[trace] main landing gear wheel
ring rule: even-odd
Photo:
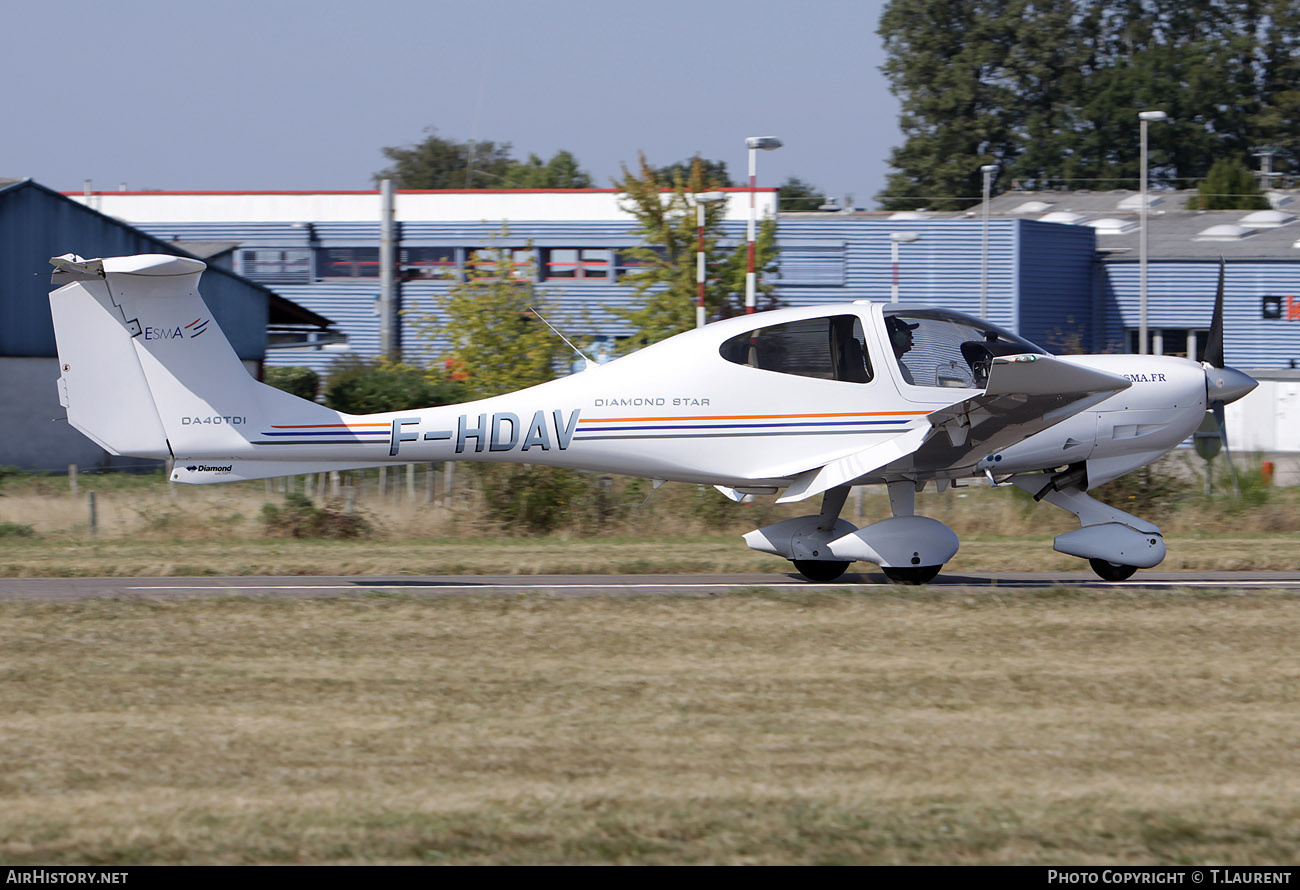
[[[804,577],[813,582],[824,583],[833,582],[844,574],[850,564],[850,561],[800,560],[791,560],[794,566]]]
[[[1102,559],[1091,558],[1089,563],[1094,572],[1103,580],[1110,582],[1120,582],[1126,580],[1136,572],[1136,566],[1113,563]]]
[[[921,585],[932,581],[939,573],[942,568],[941,564],[931,566],[899,567],[881,567],[883,573],[893,583],[909,585]]]

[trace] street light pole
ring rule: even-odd
[[[755,246],[756,230],[756,156],[758,150],[774,150],[782,146],[781,140],[774,137],[748,137],[745,142],[748,149],[749,211],[747,230],[747,263],[745,307],[746,315],[755,312],[756,298]]]
[[[899,247],[900,243],[911,243],[921,239],[918,233],[909,231],[890,233],[891,249],[892,280],[891,289],[891,303],[899,303],[899,266],[900,260]]]
[[[1139,289],[1140,293],[1139,320],[1139,354],[1144,355],[1148,353],[1148,304],[1147,271],[1148,240],[1147,233],[1148,199],[1147,189],[1148,157],[1148,122],[1153,121],[1163,121],[1167,119],[1165,111],[1142,111],[1138,114],[1140,125],[1140,216]]]
[[[702,327],[706,324],[705,292],[707,279],[706,270],[706,259],[704,233],[706,220],[706,204],[726,201],[727,195],[720,191],[713,191],[694,195],[697,212],[697,287],[696,328]]]
[[[979,318],[985,318],[987,314],[989,223],[991,183],[991,176],[999,170],[998,165],[984,165],[979,168],[983,178],[983,214],[981,264],[981,286],[979,310]]]

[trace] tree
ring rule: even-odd
[[[506,246],[496,246],[478,251],[473,262],[467,264],[465,280],[453,286],[439,304],[439,317],[429,319],[425,325],[448,342],[443,365],[462,383],[469,399],[485,398],[552,380],[564,344],[531,310],[546,311],[533,284],[532,263],[521,250]],[[504,241],[510,235],[507,228],[499,234]]]
[[[979,201],[981,164],[1000,165],[1000,180],[1037,188],[1136,187],[1139,172],[1137,111],[1160,108],[1171,118],[1150,130],[1150,169],[1153,180],[1175,182],[1203,177],[1217,157],[1243,157],[1251,147],[1267,144],[1280,147],[1279,164],[1289,163],[1300,143],[1300,93],[1295,87],[1300,68],[1300,11],[1292,0],[889,0],[878,26],[888,57],[883,69],[901,103],[900,124],[905,140],[890,156],[894,169],[879,200],[886,209],[960,209]]]
[[[274,366],[265,368],[264,383],[309,401],[314,401],[319,391],[320,379],[316,372],[305,366]]]
[[[1187,202],[1190,209],[1213,210],[1250,210],[1269,209],[1271,205],[1259,190],[1252,173],[1237,159],[1222,158],[1212,165],[1205,179],[1197,185],[1199,194]]]
[[[367,361],[352,357],[347,357],[334,362],[325,389],[327,407],[350,414],[366,414],[456,403],[466,398],[465,388],[456,381],[433,370],[385,360]]]
[[[673,180],[665,181],[658,169],[650,166],[642,153],[636,175],[624,165],[615,186],[627,196],[623,207],[637,219],[636,231],[644,244],[626,251],[638,265],[627,277],[643,300],[641,307],[621,313],[638,331],[626,344],[627,348],[639,348],[695,326],[697,294],[697,210],[693,195],[726,186],[712,175],[702,158],[695,158],[685,174],[673,166]],[[744,242],[732,248],[720,247],[723,203],[705,204],[704,249],[710,277],[705,293],[706,313],[713,319],[743,313],[747,249]],[[755,268],[763,272],[775,268],[775,219],[765,219],[756,239]],[[759,282],[758,291],[763,309],[775,308],[772,285]]]
[[[382,153],[394,163],[372,176],[375,183],[391,178],[398,189],[485,189],[518,188],[547,189],[590,188],[594,182],[570,151],[560,150],[547,162],[534,153],[523,163],[514,160],[511,155],[512,144],[483,141],[457,142],[439,137],[434,128],[426,128],[426,139],[413,146],[382,148]]]
[[[548,161],[543,161],[537,154],[530,154],[528,161],[522,163],[512,162],[499,187],[504,188],[537,189],[587,189],[594,185],[590,175],[579,167],[577,159],[568,151],[560,150]]]
[[[742,183],[732,181],[724,161],[704,159],[698,155],[654,169],[658,179],[667,186],[674,184],[679,177],[684,181],[689,181],[697,165],[706,181],[712,183],[712,188],[719,188],[742,185]]]
[[[783,212],[815,211],[825,203],[824,193],[814,185],[792,175],[785,180],[779,187],[779,208]]]
[[[375,183],[390,178],[398,189],[438,189],[497,188],[512,164],[510,142],[498,144],[492,141],[457,142],[439,137],[433,127],[426,128],[427,137],[416,145],[401,147],[386,147],[380,150],[394,164],[374,174]]]

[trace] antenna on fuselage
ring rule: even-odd
[[[539,312],[535,308],[530,306],[529,309],[554,333],[571,349],[580,357],[584,360],[585,364],[584,371],[597,366],[597,363],[587,356],[580,350]]]

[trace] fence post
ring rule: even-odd
[[[78,491],[78,479],[77,475],[78,467],[75,463],[68,465],[68,474],[70,490],[75,495]]]
[[[90,536],[95,536],[97,532],[97,510],[96,491],[90,489],[87,493],[89,531]]]

